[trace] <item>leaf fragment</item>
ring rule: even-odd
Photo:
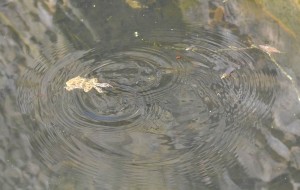
[[[259,45],[259,48],[263,51],[269,54],[274,53],[281,53],[281,51],[280,51],[274,47],[266,45]]]

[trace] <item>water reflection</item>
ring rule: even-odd
[[[46,48],[42,56],[38,58],[34,67],[26,72],[20,85],[18,101],[22,111],[37,123],[31,142],[34,151],[49,168],[57,173],[72,171],[75,177],[85,175],[92,180],[94,186],[105,189],[113,189],[111,185],[116,189],[177,189],[180,183],[185,189],[214,188],[217,184],[218,175],[236,162],[237,152],[242,150],[244,141],[253,142],[258,129],[264,129],[271,119],[271,111],[277,96],[282,92],[279,80],[284,80],[268,56],[258,49],[249,48],[249,42],[226,29],[206,29],[198,27],[188,27],[186,31],[176,30],[156,30],[143,34],[133,43],[121,50],[101,48],[68,51],[72,47],[65,44],[60,49]],[[64,88],[66,81],[77,76],[88,78],[96,78],[100,81],[111,84],[113,88],[105,89],[103,94],[93,90],[86,92],[79,90],[68,91]],[[222,74],[230,67],[236,69],[227,77],[223,79]]]

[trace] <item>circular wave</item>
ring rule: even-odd
[[[51,58],[44,56],[38,59],[36,65],[26,73],[20,83],[18,102],[23,113],[30,115],[32,120],[38,123],[38,130],[32,138],[32,145],[39,156],[52,170],[72,169],[96,177],[99,184],[113,182],[115,178],[121,179],[120,183],[130,185],[130,180],[145,185],[148,174],[155,175],[161,171],[175,178],[180,176],[187,180],[191,178],[205,184],[212,184],[215,173],[232,164],[241,138],[251,138],[269,117],[278,91],[277,70],[268,58],[257,49],[249,48],[248,44],[228,30],[207,30],[199,28],[190,28],[187,32],[179,31],[158,31],[143,36],[144,44],[130,47],[122,51],[112,51],[109,55],[100,50],[74,51],[63,54],[56,49],[49,53]],[[100,82],[109,83],[113,87],[103,88],[104,93],[100,93],[95,89],[85,92],[82,88],[68,91],[64,88],[67,81],[78,76],[88,79],[96,78]],[[228,68],[233,68],[230,73],[226,73]],[[225,72],[226,77],[222,77]]]

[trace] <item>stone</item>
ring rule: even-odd
[[[294,167],[294,168],[299,170],[300,168],[300,147],[295,147],[297,146],[291,148],[291,166]]]
[[[5,157],[5,153],[3,149],[1,147],[0,150],[0,161],[4,162],[5,164],[6,160]]]
[[[269,188],[267,189],[278,190],[293,190],[293,186],[288,175],[287,174],[279,176],[271,181],[268,185]]]
[[[31,144],[30,146],[29,138],[28,136],[24,134],[20,134],[20,138],[22,142],[23,147],[26,155],[28,159],[31,159],[32,157]]]
[[[10,181],[11,183],[11,185],[20,183],[22,179],[22,173],[20,169],[16,167],[8,167],[4,172],[4,176],[6,177],[7,181]]]
[[[1,189],[6,190],[15,190],[12,186],[6,183],[3,183]]]
[[[220,177],[220,189],[223,190],[229,190],[227,189],[234,190],[241,190],[241,189],[238,185],[233,182],[228,173],[228,171],[225,171]]]
[[[39,165],[35,164],[31,162],[30,161],[27,165],[27,172],[32,175],[35,176],[39,173],[40,169]]]
[[[269,182],[280,175],[287,172],[287,162],[278,162],[274,160],[273,159],[266,150],[258,148],[253,145],[251,146],[249,145],[242,149],[237,152],[238,156],[238,160],[240,163],[245,169],[245,171],[249,176],[250,177],[254,178],[259,179],[264,182]]]
[[[298,119],[296,120],[293,121],[293,122],[286,126],[286,131],[296,135],[299,136],[300,136],[300,126],[299,128],[300,124],[300,120]]]
[[[290,159],[290,152],[287,146],[280,141],[280,140],[275,137],[269,132],[266,130],[264,130],[263,133],[266,139],[268,144],[272,149],[274,151],[280,156],[286,160],[287,161],[291,160]]]
[[[37,177],[40,183],[43,185],[44,189],[49,189],[49,178],[42,172],[41,171],[38,175],[38,177]]]
[[[13,163],[19,168],[24,167],[25,165],[25,161],[24,163],[25,157],[24,153],[23,155],[22,153],[24,152],[20,149],[16,149],[14,150],[13,150],[11,154],[12,158],[12,163]]]

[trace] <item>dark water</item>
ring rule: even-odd
[[[185,189],[294,189],[297,185],[300,150],[298,140],[300,123],[299,116],[298,69],[294,62],[297,58],[297,41],[285,25],[270,16],[258,22],[255,16],[246,19],[246,14],[236,18],[236,10],[243,10],[247,3],[227,0],[229,2],[215,1],[192,2],[158,1],[111,1],[95,2],[91,1],[35,2],[7,2],[2,5],[1,24],[3,54],[1,115],[4,127],[1,156],[3,172],[2,189]],[[100,93],[94,88],[88,91],[82,89],[66,90],[66,82],[78,76],[88,79],[94,78],[111,85]],[[282,53],[267,52],[259,44],[280,49]],[[274,31],[282,33],[281,37],[273,40]],[[253,2],[253,12],[261,10]],[[270,15],[272,10],[262,11],[260,14]],[[269,26],[275,20],[278,27]],[[23,13],[16,12],[23,6]],[[24,27],[20,24],[20,20],[24,22]]]

